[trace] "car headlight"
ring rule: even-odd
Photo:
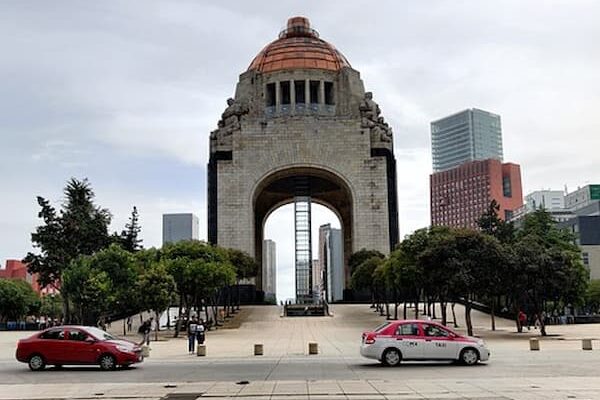
[[[133,348],[124,346],[117,345],[116,347],[119,351],[127,353],[131,353],[133,352]]]

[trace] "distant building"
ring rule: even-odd
[[[27,268],[27,265],[19,260],[10,259],[6,261],[5,269],[0,269],[0,279],[9,279],[22,280],[27,282],[31,285],[33,290],[40,295],[51,295],[60,293],[54,286],[41,287],[38,282],[38,275],[30,273]]]
[[[543,208],[556,222],[565,222],[576,216],[575,213],[565,208],[565,196],[563,191],[557,190],[542,190],[529,193],[525,197],[525,204],[521,207],[514,211],[510,221],[514,223],[518,229],[521,225],[525,216],[530,213]]]
[[[266,238],[263,242],[262,277],[262,286],[266,301],[271,301],[276,300],[276,271],[277,267],[276,254],[276,243],[272,240]]]
[[[466,227],[475,228],[479,218],[488,208],[493,199],[500,205],[499,217],[504,220],[511,220],[513,212],[523,206],[522,195],[520,165],[512,163],[503,163],[495,158],[485,160],[468,162],[452,169],[434,173],[430,176],[431,224],[435,226]]]
[[[600,216],[578,216],[565,222],[559,223],[559,228],[567,229],[575,235],[575,241],[582,251],[583,264],[590,273],[590,279],[600,279]]]
[[[600,185],[596,184],[592,185],[587,185],[582,188],[578,188],[576,191],[566,194],[565,199],[565,207],[570,210],[575,211],[590,206],[597,205],[600,201]]]
[[[328,302],[340,301],[343,300],[343,293],[345,286],[344,261],[343,252],[342,231],[339,229],[332,228],[330,224],[326,224],[319,227],[319,254],[320,268],[322,268],[323,281],[323,286],[326,293],[326,298]]]
[[[313,301],[318,302],[323,299],[324,288],[323,285],[323,270],[321,261],[318,259],[314,259],[312,263],[312,275],[313,291],[312,289],[313,297]]]
[[[199,220],[194,214],[188,213],[178,213],[176,214],[163,214],[163,245],[169,242],[173,243],[184,240],[199,240]]]
[[[433,171],[438,172],[448,170],[470,161],[492,159],[503,161],[502,134],[500,116],[489,112],[473,108],[465,110],[441,119],[431,122],[431,134]]]

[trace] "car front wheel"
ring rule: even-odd
[[[462,351],[460,355],[460,360],[463,364],[468,365],[473,365],[477,363],[479,359],[479,355],[477,351],[475,349],[467,348]]]
[[[34,355],[33,355],[29,358],[28,363],[29,368],[33,371],[37,371],[42,370],[44,369],[46,364],[44,359],[41,355],[37,354],[36,354]]]
[[[384,365],[391,366],[391,367],[399,365],[401,360],[401,355],[399,350],[395,349],[387,349],[384,353],[382,357],[382,361]]]
[[[114,370],[116,367],[116,362],[115,357],[109,354],[106,354],[101,356],[99,360],[99,364],[101,369],[106,371],[110,370]]]

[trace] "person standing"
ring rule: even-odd
[[[188,338],[188,350],[189,354],[194,354],[195,350],[196,333],[198,324],[195,318],[194,318],[189,322],[187,330]]]
[[[132,320],[131,316],[128,316],[126,321],[127,327],[127,332],[131,332],[132,328]]]

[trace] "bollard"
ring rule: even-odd
[[[263,354],[263,344],[254,344],[254,355],[257,356],[262,356]]]
[[[150,354],[150,347],[146,345],[143,345],[142,347],[141,345],[142,355],[144,358],[148,358]]]
[[[529,341],[531,351],[538,351],[540,350],[540,346],[539,341],[537,338],[531,338]]]
[[[592,339],[582,339],[582,349],[585,350],[592,350]]]
[[[197,347],[197,356],[206,356],[206,345],[203,344],[199,344]]]
[[[314,342],[309,342],[308,351],[310,356],[311,355],[318,354],[318,343]]]

